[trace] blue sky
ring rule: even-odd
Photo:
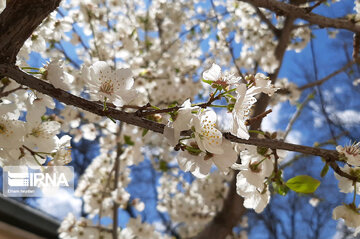
[[[318,70],[318,80],[336,70],[345,64],[346,58],[343,48],[334,45],[334,40],[329,38],[325,29],[314,30],[313,44]],[[293,51],[288,51],[285,55],[279,78],[286,77],[291,81],[301,85],[314,80],[314,67],[312,63],[313,57],[310,44],[300,53]],[[155,202],[156,193],[152,190],[147,190],[148,185],[146,182],[154,177],[149,161],[146,161],[135,167],[132,174],[135,182],[130,185],[128,189],[134,197],[144,198],[147,202],[145,210],[143,214],[149,222],[160,221],[160,214],[155,210],[156,205]],[[318,127],[314,127],[314,116],[308,108],[300,118],[294,125],[294,132],[292,137],[299,143],[311,146],[314,142],[323,140],[327,138],[329,134],[325,125]],[[69,195],[65,194],[56,205],[43,198],[37,201],[39,207],[48,212],[61,218],[67,214],[66,211],[70,211],[79,213],[79,200]],[[284,130],[289,119],[295,111],[296,107],[284,102],[269,118],[273,121],[266,126],[273,129]],[[342,91],[350,91],[352,90],[348,83],[340,82],[346,75],[342,73],[322,86],[322,89],[332,94],[336,94],[335,87]],[[348,0],[334,4],[330,9],[329,17],[339,17],[344,15],[352,8],[344,7],[352,4],[352,1]],[[339,105],[335,105],[337,110],[344,111],[350,106],[359,109],[358,100],[350,95],[347,104]],[[29,64],[35,67],[40,67],[46,62],[37,54],[32,52]],[[129,218],[128,213],[120,212],[120,226],[124,226]],[[74,49],[69,43],[64,43],[65,48],[69,55],[75,59]],[[95,144],[88,147],[94,152],[89,153],[88,158],[96,155],[98,149]],[[329,8],[324,6],[317,8],[316,12],[321,13],[328,12]],[[320,160],[315,160],[315,166],[321,169],[322,163]],[[74,153],[75,159],[79,160],[83,157],[76,151]],[[206,50],[206,40],[201,47]],[[329,175],[327,179],[334,180],[333,176]],[[303,77],[306,72],[310,77]],[[302,97],[300,101],[304,99],[306,92]],[[335,227],[333,231],[329,231],[329,234],[333,234]],[[80,147],[85,147],[87,142]],[[104,223],[109,222],[105,218]],[[315,99],[314,104],[319,102]],[[83,35],[84,39],[89,39]],[[342,143],[347,143],[345,139]],[[285,174],[286,178],[290,175]],[[235,51],[239,49],[235,47]],[[238,55],[237,51],[234,55]]]

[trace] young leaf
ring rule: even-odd
[[[304,175],[299,175],[290,179],[286,182],[286,186],[290,188],[292,190],[299,193],[313,193],[317,189],[320,184],[320,181],[311,177],[312,176]]]
[[[202,79],[203,82],[209,84],[210,86],[213,82],[214,81]]]
[[[159,169],[163,172],[167,172],[168,170],[168,166],[166,161],[162,160],[160,160],[159,165]]]
[[[327,164],[325,164],[320,174],[321,177],[324,177],[327,173],[329,169],[329,165]]]
[[[124,140],[126,145],[127,144],[133,146],[135,143],[132,141],[130,136],[124,135]]]
[[[142,137],[143,137],[148,133],[149,129],[143,129],[142,133]]]
[[[273,181],[272,185],[274,189],[275,192],[282,196],[285,196],[288,192],[289,188],[285,185],[280,183],[274,182]]]

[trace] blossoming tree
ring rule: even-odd
[[[357,139],[353,134],[343,135],[347,128],[335,124],[326,107],[320,86],[342,72],[348,72],[357,65],[360,42],[359,2],[355,1],[355,12],[347,12],[344,18],[328,18],[323,4],[337,7],[338,2],[295,0],[287,2],[273,0],[211,1],[140,1],[89,0],[83,1],[69,1],[51,0],[6,1],[0,2],[0,79],[0,166],[20,165],[35,166],[47,165],[62,166],[71,163],[71,145],[85,139],[93,141],[100,146],[99,152],[79,180],[75,195],[83,198],[86,217],[77,218],[71,213],[64,220],[59,231],[60,238],[184,238],[243,238],[245,231],[233,233],[247,208],[261,214],[273,198],[284,196],[290,191],[313,195],[322,181],[297,172],[286,181],[283,175],[292,161],[287,156],[288,152],[296,152],[298,158],[308,155],[322,158],[321,178],[325,176],[330,168],[334,171],[341,192],[355,195],[354,200],[332,209],[334,219],[344,219],[347,226],[360,230],[360,215],[356,199],[359,189],[360,144],[355,142],[346,146],[321,147],[319,143],[313,147],[289,143],[287,140],[295,122],[309,102],[314,101],[314,94],[305,95],[311,89],[316,89],[320,102],[319,106],[329,127],[332,143],[344,138]],[[345,64],[339,66],[325,77],[299,86],[290,79],[278,79],[286,51],[299,52],[310,45],[313,52],[314,31],[325,27],[332,38],[339,31],[353,34],[353,54]],[[131,167],[147,159],[160,176],[156,178],[158,211],[169,217],[170,223],[162,234],[140,217],[132,217],[125,228],[119,228],[119,210],[143,210],[146,205],[127,191],[128,184],[136,178],[130,177]],[[261,129],[261,122],[268,120],[273,108],[287,100],[297,107],[284,132],[266,132]],[[48,62],[41,67],[31,65],[29,60],[33,51]],[[103,225],[101,218],[112,218],[112,225]],[[195,178],[189,180],[187,176],[190,172]],[[357,87],[358,81],[354,80],[353,87]],[[314,197],[312,203],[316,204],[318,199]]]

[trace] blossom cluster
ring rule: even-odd
[[[57,121],[49,117],[44,116],[46,108],[53,109],[55,105],[54,101],[50,97],[34,91],[27,91],[21,90],[22,94],[5,97],[0,105],[0,164],[3,168],[5,166],[26,165],[32,167],[37,167],[43,165],[47,159],[51,159],[48,164],[60,166],[68,164],[71,161],[70,136],[65,135],[60,138],[56,135],[60,133],[61,124]],[[18,87],[17,83],[12,82],[6,83],[6,88],[10,90]],[[21,111],[27,111],[26,117],[22,117]],[[18,106],[18,101],[23,100],[25,104]]]
[[[208,109],[204,109],[196,105],[192,106],[190,100],[187,100],[178,111],[172,122],[169,122],[164,134],[169,140],[172,145],[180,147],[181,151],[177,156],[177,160],[180,168],[185,171],[190,171],[195,177],[204,178],[209,174],[214,163],[221,173],[228,173],[231,166],[235,164],[238,158],[238,154],[235,149],[233,143],[223,138],[222,133],[216,128],[217,116],[214,110]],[[239,138],[248,139],[250,136],[247,129],[246,123],[252,106],[256,101],[255,95],[262,93],[273,95],[276,89],[265,75],[259,73],[254,76],[250,76],[246,78],[247,84],[241,82],[241,78],[228,74],[223,74],[219,65],[213,64],[211,68],[205,71],[203,74],[204,81],[213,86],[217,87],[216,94],[219,90],[219,96],[225,95],[232,91],[237,95],[228,97],[235,100],[231,105],[230,109],[233,121],[233,126],[231,132]],[[259,212],[263,210],[269,201],[270,197],[269,189],[265,187],[264,180],[272,175],[273,167],[273,162],[269,155],[258,155],[256,151],[256,147],[248,147],[248,150],[240,153],[241,165],[238,169],[242,170],[237,177],[237,190],[238,194],[246,198],[244,206],[248,208],[252,208]],[[192,137],[180,138],[181,131],[192,129],[193,133]],[[212,99],[217,96],[213,94]],[[253,152],[246,154],[244,152]]]
[[[236,188],[238,194],[244,198],[244,206],[261,213],[270,201],[271,181],[281,184],[281,176],[275,173],[275,155],[270,149],[235,144],[224,138],[218,126],[218,112],[212,109],[219,106],[226,108],[230,117],[230,133],[242,139],[249,139],[248,122],[252,108],[261,92],[270,96],[272,104],[289,99],[293,105],[299,99],[301,92],[294,83],[283,80],[278,81],[274,86],[264,74],[260,73],[242,78],[222,71],[220,65],[232,66],[230,72],[253,72],[256,67],[258,71],[273,73],[280,65],[274,53],[279,39],[260,17],[252,5],[237,1],[212,1],[212,7],[190,1],[120,1],[76,0],[61,2],[61,8],[49,15],[25,43],[17,57],[17,65],[26,70],[30,68],[27,61],[31,52],[37,52],[45,59],[52,59],[43,67],[31,72],[55,87],[104,105],[104,112],[110,105],[122,110],[132,106],[140,108],[148,103],[161,107],[182,103],[180,108],[165,116],[148,116],[145,120],[154,120],[159,123],[167,124],[164,134],[171,146],[159,135],[123,123],[117,124],[110,118],[106,118],[69,106],[57,106],[50,97],[29,89],[20,89],[0,99],[0,166],[19,165],[39,166],[47,162],[51,165],[65,165],[71,161],[70,141],[76,143],[86,140],[100,144],[99,154],[93,160],[79,181],[76,195],[84,199],[84,211],[89,217],[77,219],[72,213],[64,220],[60,229],[60,238],[111,238],[111,228],[103,226],[100,219],[107,217],[118,207],[124,210],[131,208],[141,213],[145,204],[131,196],[127,188],[132,181],[130,168],[148,158],[153,168],[162,172],[157,189],[158,195],[158,210],[169,215],[170,219],[179,224],[177,232],[183,237],[193,237],[220,211],[229,187],[228,183],[232,174],[231,169],[238,170]],[[126,228],[118,229],[118,238],[167,238],[167,234],[161,234],[137,217],[130,219]],[[310,29],[306,24],[292,28],[287,50],[301,51],[311,39]],[[338,149],[347,164],[342,170],[350,174],[357,172],[359,150],[357,145]],[[359,227],[358,208],[349,205],[334,211],[334,218],[344,218],[349,226]],[[276,16],[263,9],[259,9],[279,30],[284,24],[285,16]],[[344,192],[360,191],[352,181],[336,175],[340,179],[339,188]],[[10,79],[2,79],[1,89],[10,92],[20,87]],[[192,104],[201,97],[207,96],[211,91],[209,104]],[[120,161],[116,188],[114,170],[116,160]],[[197,179],[185,180],[182,171],[191,172]],[[67,43],[75,46],[74,53],[69,55],[66,48]],[[203,80],[198,79],[198,71],[211,65],[202,75]],[[234,44],[241,47],[239,56],[234,56]],[[56,115],[47,114],[47,108],[60,113]],[[286,94],[273,94],[280,87]],[[180,135],[182,131],[193,132],[185,137]],[[5,1],[0,1],[0,12],[5,6]],[[341,210],[352,210],[342,215]],[[212,105],[218,101],[222,105]],[[356,13],[359,4],[356,0]],[[97,215],[99,223],[94,222]]]
[[[346,226],[350,227],[355,228],[354,236],[360,232],[360,211],[359,207],[355,205],[356,194],[360,194],[360,183],[341,176],[335,173],[335,177],[339,180],[338,188],[339,187],[341,193],[354,193],[354,199],[352,203],[338,206],[333,210],[333,219],[337,220],[341,218],[345,221]],[[342,171],[352,176],[358,177],[360,174],[360,142],[351,145],[343,146],[338,145],[336,148],[340,156],[340,160],[346,162],[345,166],[341,168]]]

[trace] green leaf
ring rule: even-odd
[[[149,129],[143,129],[142,133],[142,137],[143,137],[148,133]]]
[[[236,99],[233,95],[229,94],[225,94],[225,96],[232,99]]]
[[[160,160],[159,163],[159,169],[163,172],[169,171],[168,170],[168,166],[166,161],[162,160]]]
[[[277,193],[280,195],[284,196],[288,193],[289,189],[286,185],[281,184],[274,182],[272,184],[275,191]]]
[[[124,140],[126,145],[127,144],[133,146],[135,143],[132,141],[130,136],[124,135]]]
[[[210,86],[213,82],[214,81],[202,79],[203,82],[209,84]]]
[[[156,110],[160,110],[160,108],[156,106],[152,106],[150,107]]]
[[[320,176],[323,177],[326,175],[329,169],[329,165],[327,164],[326,163],[321,171]]]
[[[299,175],[290,179],[286,182],[286,186],[290,188],[292,190],[299,193],[311,193],[315,192],[319,185],[320,185],[320,181],[311,177],[312,176],[304,175]]]

